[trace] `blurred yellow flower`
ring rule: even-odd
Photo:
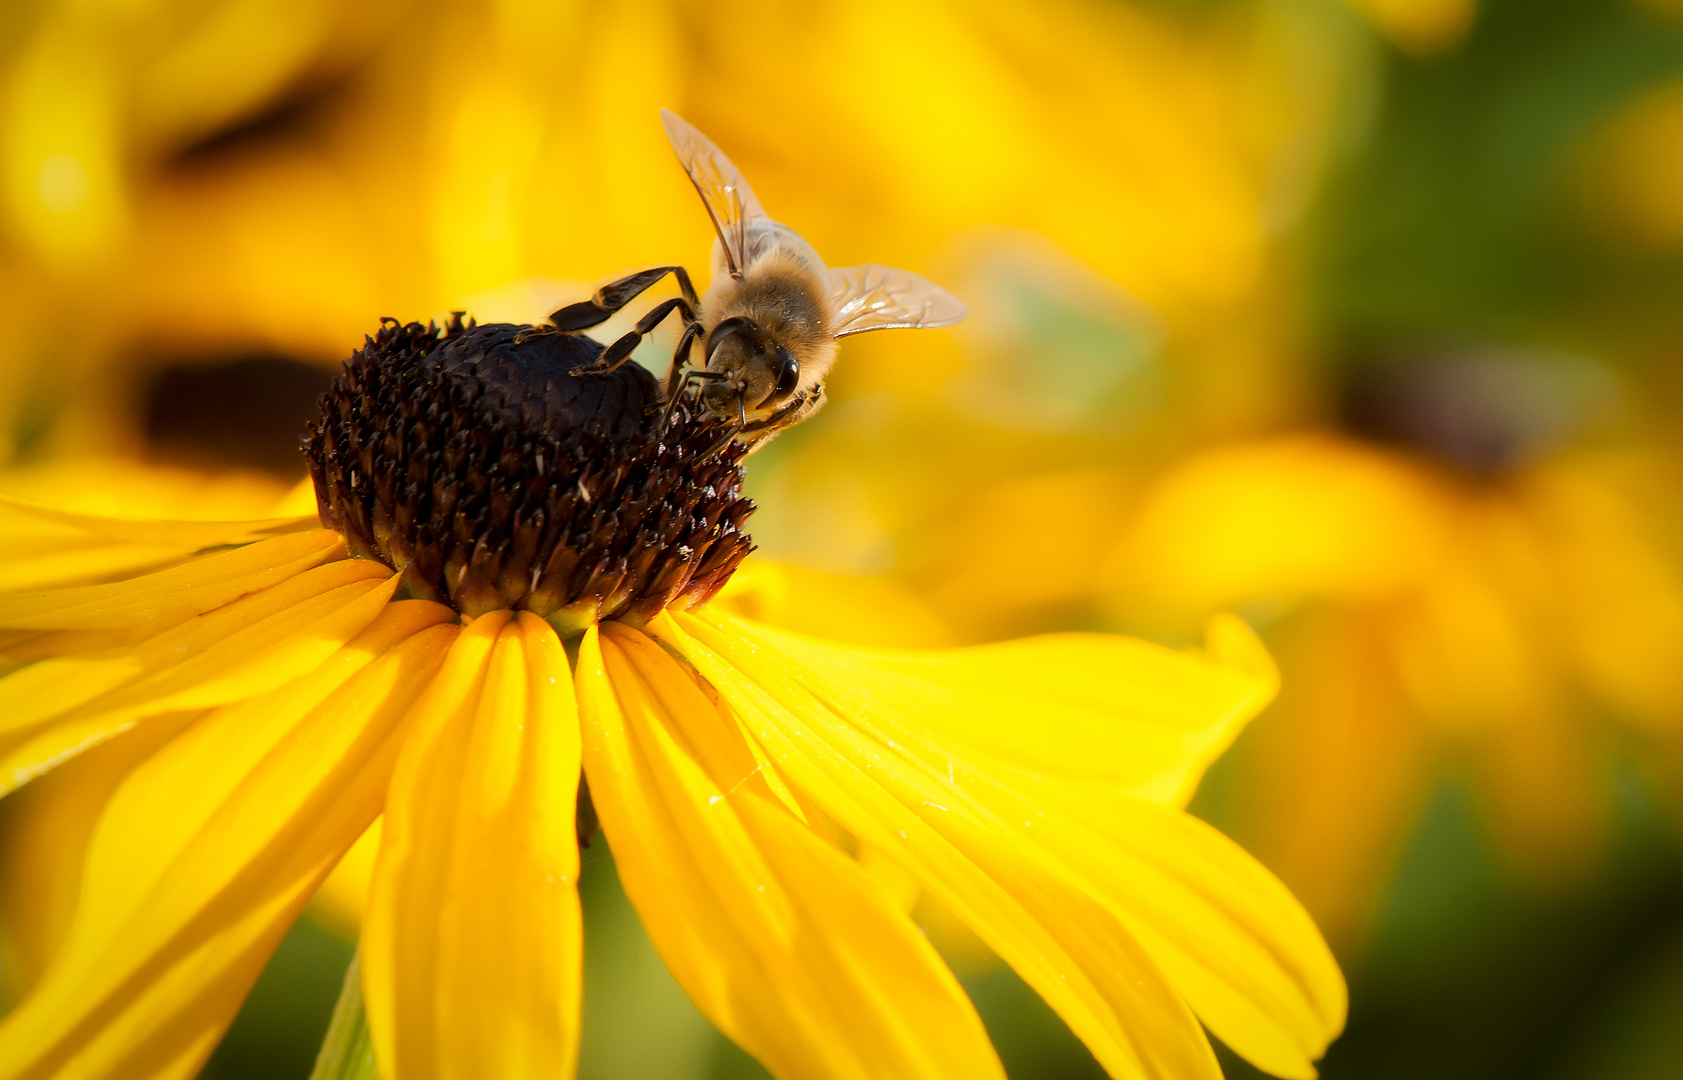
[[[1367,16],[1404,51],[1421,55],[1440,53],[1458,44],[1470,29],[1476,13],[1476,0],[1346,0],[1349,4]]]
[[[6,222],[13,234],[51,263],[74,266],[113,253],[133,219],[132,179],[162,157],[260,111],[269,101],[303,83],[336,75],[388,27],[402,5],[393,1],[347,6],[314,0],[280,6],[254,3],[199,4],[174,0],[150,0],[140,3],[42,3],[32,17],[19,16],[21,40],[12,50],[0,96],[0,157]]]
[[[1644,95],[1617,113],[1598,134],[1584,165],[1586,216],[1619,248],[1644,255],[1676,250],[1683,242],[1683,132],[1683,83],[1672,82]]]
[[[1533,466],[1503,481],[1463,479],[1443,468],[1331,436],[1301,436],[1212,449],[1171,468],[1145,495],[1136,517],[1110,556],[1109,604],[1129,624],[1167,627],[1229,605],[1282,616],[1278,639],[1288,688],[1260,735],[1245,808],[1256,851],[1292,885],[1336,939],[1347,940],[1364,925],[1383,875],[1438,763],[1448,754],[1470,760],[1491,818],[1518,867],[1551,875],[1579,866],[1597,844],[1603,812],[1595,715],[1603,709],[1666,743],[1683,732],[1683,578],[1639,508],[1647,492],[1666,490],[1651,460],[1580,456]]]
[[[37,399],[51,410],[47,451],[130,453],[149,365],[269,350],[330,367],[376,312],[416,318],[464,307],[487,315],[487,297],[527,294],[501,314],[529,321],[625,266],[701,260],[711,235],[651,118],[665,105],[691,115],[727,148],[774,208],[838,264],[869,257],[922,269],[974,257],[950,237],[983,224],[1039,233],[1154,311],[1224,412],[1251,415],[1275,409],[1277,319],[1269,247],[1316,175],[1340,61],[1301,24],[1246,7],[1192,17],[1143,7],[1065,0],[1029,13],[924,0],[880,13],[902,28],[888,50],[858,5],[754,5],[727,19],[693,1],[587,7],[378,4],[354,12],[311,3],[259,11],[232,3],[50,7],[13,60],[22,86],[27,56],[69,40],[85,60],[42,67],[111,103],[145,99],[104,128],[32,106],[11,120],[14,145],[42,125],[94,141],[111,161],[113,225],[96,230],[113,255],[67,278],[44,251],[73,243],[20,186],[10,214],[43,236],[12,251],[16,287],[0,290],[18,338],[0,366],[0,419]],[[890,341],[849,347],[843,396],[918,377],[938,392],[941,360]],[[800,73],[773,96],[743,91],[741,55],[778,55]],[[884,103],[915,103],[915,122],[885,122]],[[38,168],[41,152],[18,150],[19,174]]]
[[[0,471],[0,493],[29,502],[44,503],[86,514],[144,518],[230,520],[307,512],[313,502],[313,492],[264,474],[234,470],[212,473],[191,469],[148,464],[125,457],[63,457]]]

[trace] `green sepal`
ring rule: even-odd
[[[380,1080],[372,1042],[363,1005],[360,976],[360,953],[351,959],[328,1029],[309,1080]]]

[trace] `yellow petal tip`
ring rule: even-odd
[[[1280,679],[1278,667],[1265,645],[1245,621],[1232,613],[1220,613],[1210,619],[1205,629],[1205,651],[1215,661],[1254,677],[1267,686],[1266,698],[1271,698],[1278,688]]]

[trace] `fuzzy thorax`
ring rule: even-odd
[[[808,391],[823,382],[835,361],[838,347],[832,331],[833,316],[821,265],[816,268],[798,253],[778,247],[765,251],[749,266],[740,280],[724,274],[715,278],[702,301],[701,322],[710,329],[732,318],[747,318],[769,339],[786,347],[801,364],[801,376],[795,392]],[[749,388],[750,401],[757,401],[758,385]]]

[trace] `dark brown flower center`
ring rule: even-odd
[[[600,618],[647,617],[664,606],[693,607],[717,592],[753,545],[741,526],[755,507],[741,493],[743,446],[729,439],[730,427],[680,402],[666,418],[655,378],[634,362],[607,374],[571,374],[597,358],[603,347],[583,336],[546,335],[515,343],[522,326],[465,324],[454,318],[444,327],[389,321],[351,358],[327,394],[305,441],[323,523],[344,533],[354,554],[382,561],[402,572],[406,594],[451,604],[469,616],[508,607],[528,609],[568,630]]]

